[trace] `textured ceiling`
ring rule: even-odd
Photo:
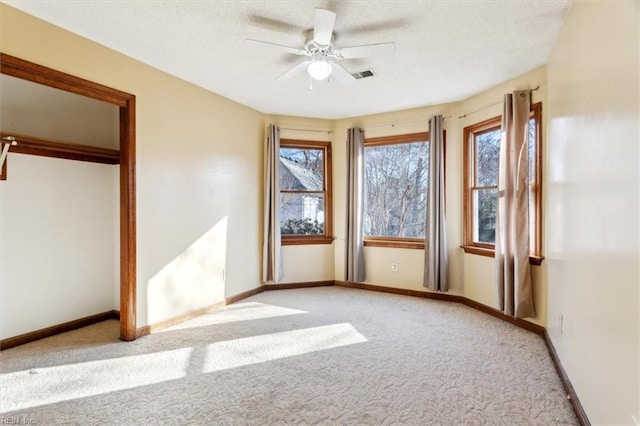
[[[546,63],[551,48],[572,0],[445,1],[441,0],[405,1],[105,1],[86,0],[65,1],[3,1],[10,5],[174,75],[264,113],[336,119],[461,100]],[[244,43],[247,37],[295,47],[303,47],[306,30],[313,28],[314,7],[326,8],[337,12],[334,34],[336,47],[342,47],[391,41],[396,42],[396,53],[389,57],[343,60],[342,64],[351,72],[373,69],[375,76],[344,87],[335,81],[314,83],[311,91],[308,74],[302,73],[288,81],[275,81],[277,77],[303,59],[297,56]]]

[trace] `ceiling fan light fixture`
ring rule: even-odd
[[[307,69],[308,73],[313,79],[318,80],[324,80],[330,75],[332,71],[332,67],[328,60],[324,59],[314,60],[309,64]]]
[[[369,75],[351,74],[341,63],[341,59],[354,59],[380,55],[389,55],[394,53],[396,45],[392,42],[378,43],[347,47],[336,48],[334,43],[335,37],[333,30],[336,19],[336,13],[322,8],[315,8],[314,24],[313,29],[304,32],[305,42],[302,48],[298,48],[254,39],[245,39],[249,42],[267,48],[275,49],[306,58],[280,76],[275,80],[282,81],[288,80],[302,72],[306,69],[311,79],[319,81],[326,80],[331,76],[338,82],[344,85],[350,84],[357,80],[374,74],[369,70]]]

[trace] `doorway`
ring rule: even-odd
[[[106,102],[115,105],[119,108],[119,181],[120,241],[120,317],[119,324],[121,340],[130,341],[137,337],[136,326],[136,217],[135,194],[135,96],[118,90],[5,54],[0,53],[0,73]]]

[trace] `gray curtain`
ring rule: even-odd
[[[281,247],[280,218],[279,157],[280,142],[279,129],[277,126],[269,125],[266,141],[265,150],[265,168],[264,219],[263,260],[263,267],[262,278],[264,283],[277,283],[281,280],[282,270]]]
[[[346,239],[345,280],[353,282],[361,282],[365,280],[364,256],[364,224],[363,220],[364,200],[364,130],[359,128],[352,128],[348,130],[347,147],[347,206]]]
[[[427,201],[425,235],[425,262],[423,286],[433,291],[448,291],[447,275],[448,263],[447,242],[445,212],[445,189],[444,148],[444,137],[441,114],[430,118],[429,123],[429,170],[427,190]]]
[[[529,217],[528,194],[528,124],[530,108],[530,91],[526,90],[505,95],[502,119],[502,132],[499,161],[498,196],[496,227],[495,259],[498,301],[500,309],[506,314],[518,318],[535,317],[529,261]]]

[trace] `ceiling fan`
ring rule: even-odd
[[[278,77],[279,81],[288,80],[306,69],[311,78],[318,80],[326,80],[330,75],[343,84],[348,85],[357,79],[338,61],[342,59],[351,59],[394,54],[395,48],[395,43],[389,42],[339,48],[335,48],[333,31],[336,18],[336,13],[325,9],[316,8],[314,20],[313,37],[307,40],[303,48],[298,48],[252,39],[246,39],[247,42],[261,46],[275,49],[308,58]]]

